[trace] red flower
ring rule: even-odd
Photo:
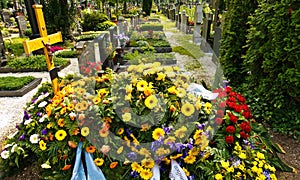
[[[224,116],[224,111],[222,110],[217,110],[217,116],[222,117]]]
[[[226,136],[225,141],[227,142],[225,143],[232,144],[234,141],[234,137],[232,136]]]
[[[240,135],[243,139],[246,139],[250,137],[249,135],[242,131],[241,130]]]
[[[237,98],[240,103],[245,103],[246,101],[244,97],[240,94],[237,94]]]
[[[229,125],[231,126],[226,127],[226,132],[232,134],[234,133],[236,129],[234,128],[236,127]]]
[[[219,104],[218,104],[220,108],[225,108],[226,106],[226,102],[219,102]]]
[[[217,118],[216,117],[215,122],[217,125],[221,125],[223,121],[222,118]]]
[[[244,123],[240,124],[240,128],[246,132],[249,133],[251,130],[250,122],[242,122]]]
[[[234,108],[235,111],[239,113],[242,111],[242,107],[238,105],[235,105]]]
[[[85,71],[86,74],[88,74],[92,71],[91,70],[90,68],[86,68]]]
[[[231,87],[227,86],[225,89],[226,93],[230,93],[232,89]]]
[[[237,122],[238,118],[232,114],[230,113],[228,113],[229,117],[230,117],[230,121],[235,124]]]
[[[253,118],[252,117],[252,116],[250,112],[249,111],[245,111],[241,114],[247,119]]]

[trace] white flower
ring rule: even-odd
[[[16,147],[17,149],[17,144],[13,145],[13,147],[11,149],[11,153],[15,152],[16,149],[17,151]]]
[[[26,125],[32,122],[32,119],[31,118],[27,120],[25,120],[24,125]]]
[[[7,159],[9,156],[9,151],[5,150],[1,152],[1,156],[3,159]]]
[[[32,104],[27,108],[27,112],[28,111],[34,108],[35,106]]]
[[[44,122],[45,118],[49,117],[47,115],[43,115],[45,116],[42,116],[39,120],[40,123]]]
[[[48,102],[44,101],[42,102],[37,106],[40,108],[44,107],[48,104],[46,103]]]
[[[34,144],[38,143],[39,139],[39,135],[38,134],[34,134],[30,136],[30,141],[33,145]]]
[[[11,143],[13,144],[6,144],[4,147],[4,149],[8,149],[7,148],[12,146],[16,143]]]
[[[44,169],[50,169],[51,167],[47,162],[43,164],[40,166]]]

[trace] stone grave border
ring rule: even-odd
[[[18,90],[8,91],[0,91],[0,97],[20,97],[24,95],[35,88],[36,87],[41,83],[42,79],[43,78],[36,78],[28,84],[23,87],[22,88]]]

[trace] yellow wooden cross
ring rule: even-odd
[[[23,44],[26,55],[28,55],[33,51],[43,48],[46,59],[46,61],[48,69],[52,83],[52,87],[55,94],[59,91],[57,70],[54,65],[53,59],[52,58],[52,54],[50,50],[50,45],[58,42],[62,42],[62,37],[61,32],[58,32],[54,34],[48,35],[47,32],[43,14],[42,9],[42,5],[33,5],[34,10],[36,15],[37,22],[40,34],[41,37],[36,39],[23,41]]]

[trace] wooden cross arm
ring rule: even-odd
[[[62,42],[62,36],[61,32],[57,32],[57,33],[49,35],[45,37],[42,37],[31,40],[27,40],[23,42],[23,46],[25,51],[25,54],[28,55],[33,51],[43,48],[45,43],[50,43],[50,45],[60,42]]]

